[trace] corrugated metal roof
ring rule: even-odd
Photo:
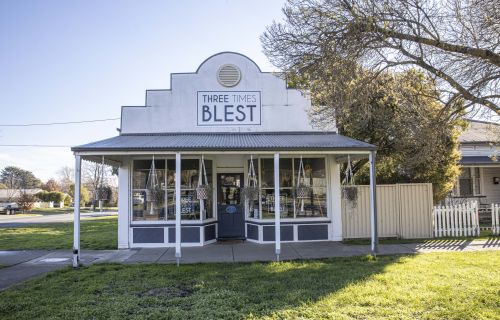
[[[174,133],[152,134],[124,134],[108,139],[73,147],[72,150],[77,152],[92,151],[138,151],[142,150],[175,151],[214,151],[247,150],[288,151],[323,150],[375,150],[376,146],[331,132],[279,132],[277,133]]]
[[[459,143],[478,143],[495,142],[500,140],[500,125],[496,123],[486,122],[473,120],[469,120],[469,126],[459,137]]]

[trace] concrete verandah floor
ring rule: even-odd
[[[0,251],[0,269],[0,291],[15,284],[60,268],[71,265],[72,250],[21,250],[19,251]],[[223,242],[200,247],[183,247],[181,263],[240,262],[265,261],[275,261],[276,257],[274,253],[275,248],[274,244],[256,244],[248,242],[236,243],[227,243]],[[175,263],[175,248],[144,248],[140,249],[112,250],[82,250],[81,261],[84,266],[96,263],[122,263],[126,264],[143,263]],[[307,243],[282,243],[282,252],[279,260],[315,259],[337,257],[361,256],[370,254],[370,245],[349,245],[338,242],[309,242]],[[391,244],[384,244],[379,246],[379,255],[425,253],[429,252],[446,251],[454,252],[465,251],[500,250],[500,238],[491,238],[493,239],[469,241],[463,240],[436,240],[425,243]]]

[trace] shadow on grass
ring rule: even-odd
[[[115,319],[131,318],[146,319],[235,319],[268,316],[276,312],[301,306],[308,303],[317,301],[348,286],[364,281],[375,274],[381,273],[388,264],[397,263],[400,257],[386,257],[375,259],[369,257],[339,258],[325,260],[284,262],[280,263],[222,264],[210,264],[182,265],[178,268],[172,265],[117,265],[113,264],[97,265],[76,270],[67,269],[57,273],[51,273],[45,278],[31,281],[24,287],[0,293],[0,319],[24,319],[51,317],[58,318],[68,318],[78,314],[78,318]]]
[[[52,273],[43,278],[30,281],[23,286],[0,293],[0,318],[17,320],[38,318],[78,319],[249,319],[262,318],[285,319],[389,318],[408,319],[420,318],[439,319],[487,319],[498,317],[500,274],[500,252],[441,253],[401,256],[335,258],[325,260],[261,263],[174,265],[149,264],[141,265],[101,264],[75,270],[69,269]]]

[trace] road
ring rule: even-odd
[[[0,228],[10,228],[43,223],[49,223],[72,222],[74,215],[73,213],[68,214],[62,213],[60,214],[38,215],[31,216],[21,215],[0,215]],[[81,213],[81,220],[92,219],[92,218],[117,215],[117,212],[91,212],[89,213]]]

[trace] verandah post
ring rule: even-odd
[[[176,161],[175,184],[175,203],[176,207],[175,212],[176,216],[175,225],[175,255],[177,262],[178,266],[180,261],[181,255],[181,189],[181,154],[176,152]]]
[[[378,252],[377,219],[377,211],[376,188],[376,172],[375,168],[376,158],[376,151],[371,151],[369,155],[370,171],[370,209],[371,231],[371,249],[373,256]]]
[[[80,187],[81,175],[81,155],[75,155],[75,174],[74,197],[74,232],[73,255],[73,259],[72,264],[75,269],[79,266],[80,258],[80,191],[81,185]]]
[[[281,250],[281,245],[280,240],[281,242],[280,225],[280,216],[281,212],[280,207],[280,189],[279,166],[279,153],[275,153],[274,158],[274,186],[275,204],[274,202],[275,210],[275,251],[277,262],[281,258],[279,258]]]

